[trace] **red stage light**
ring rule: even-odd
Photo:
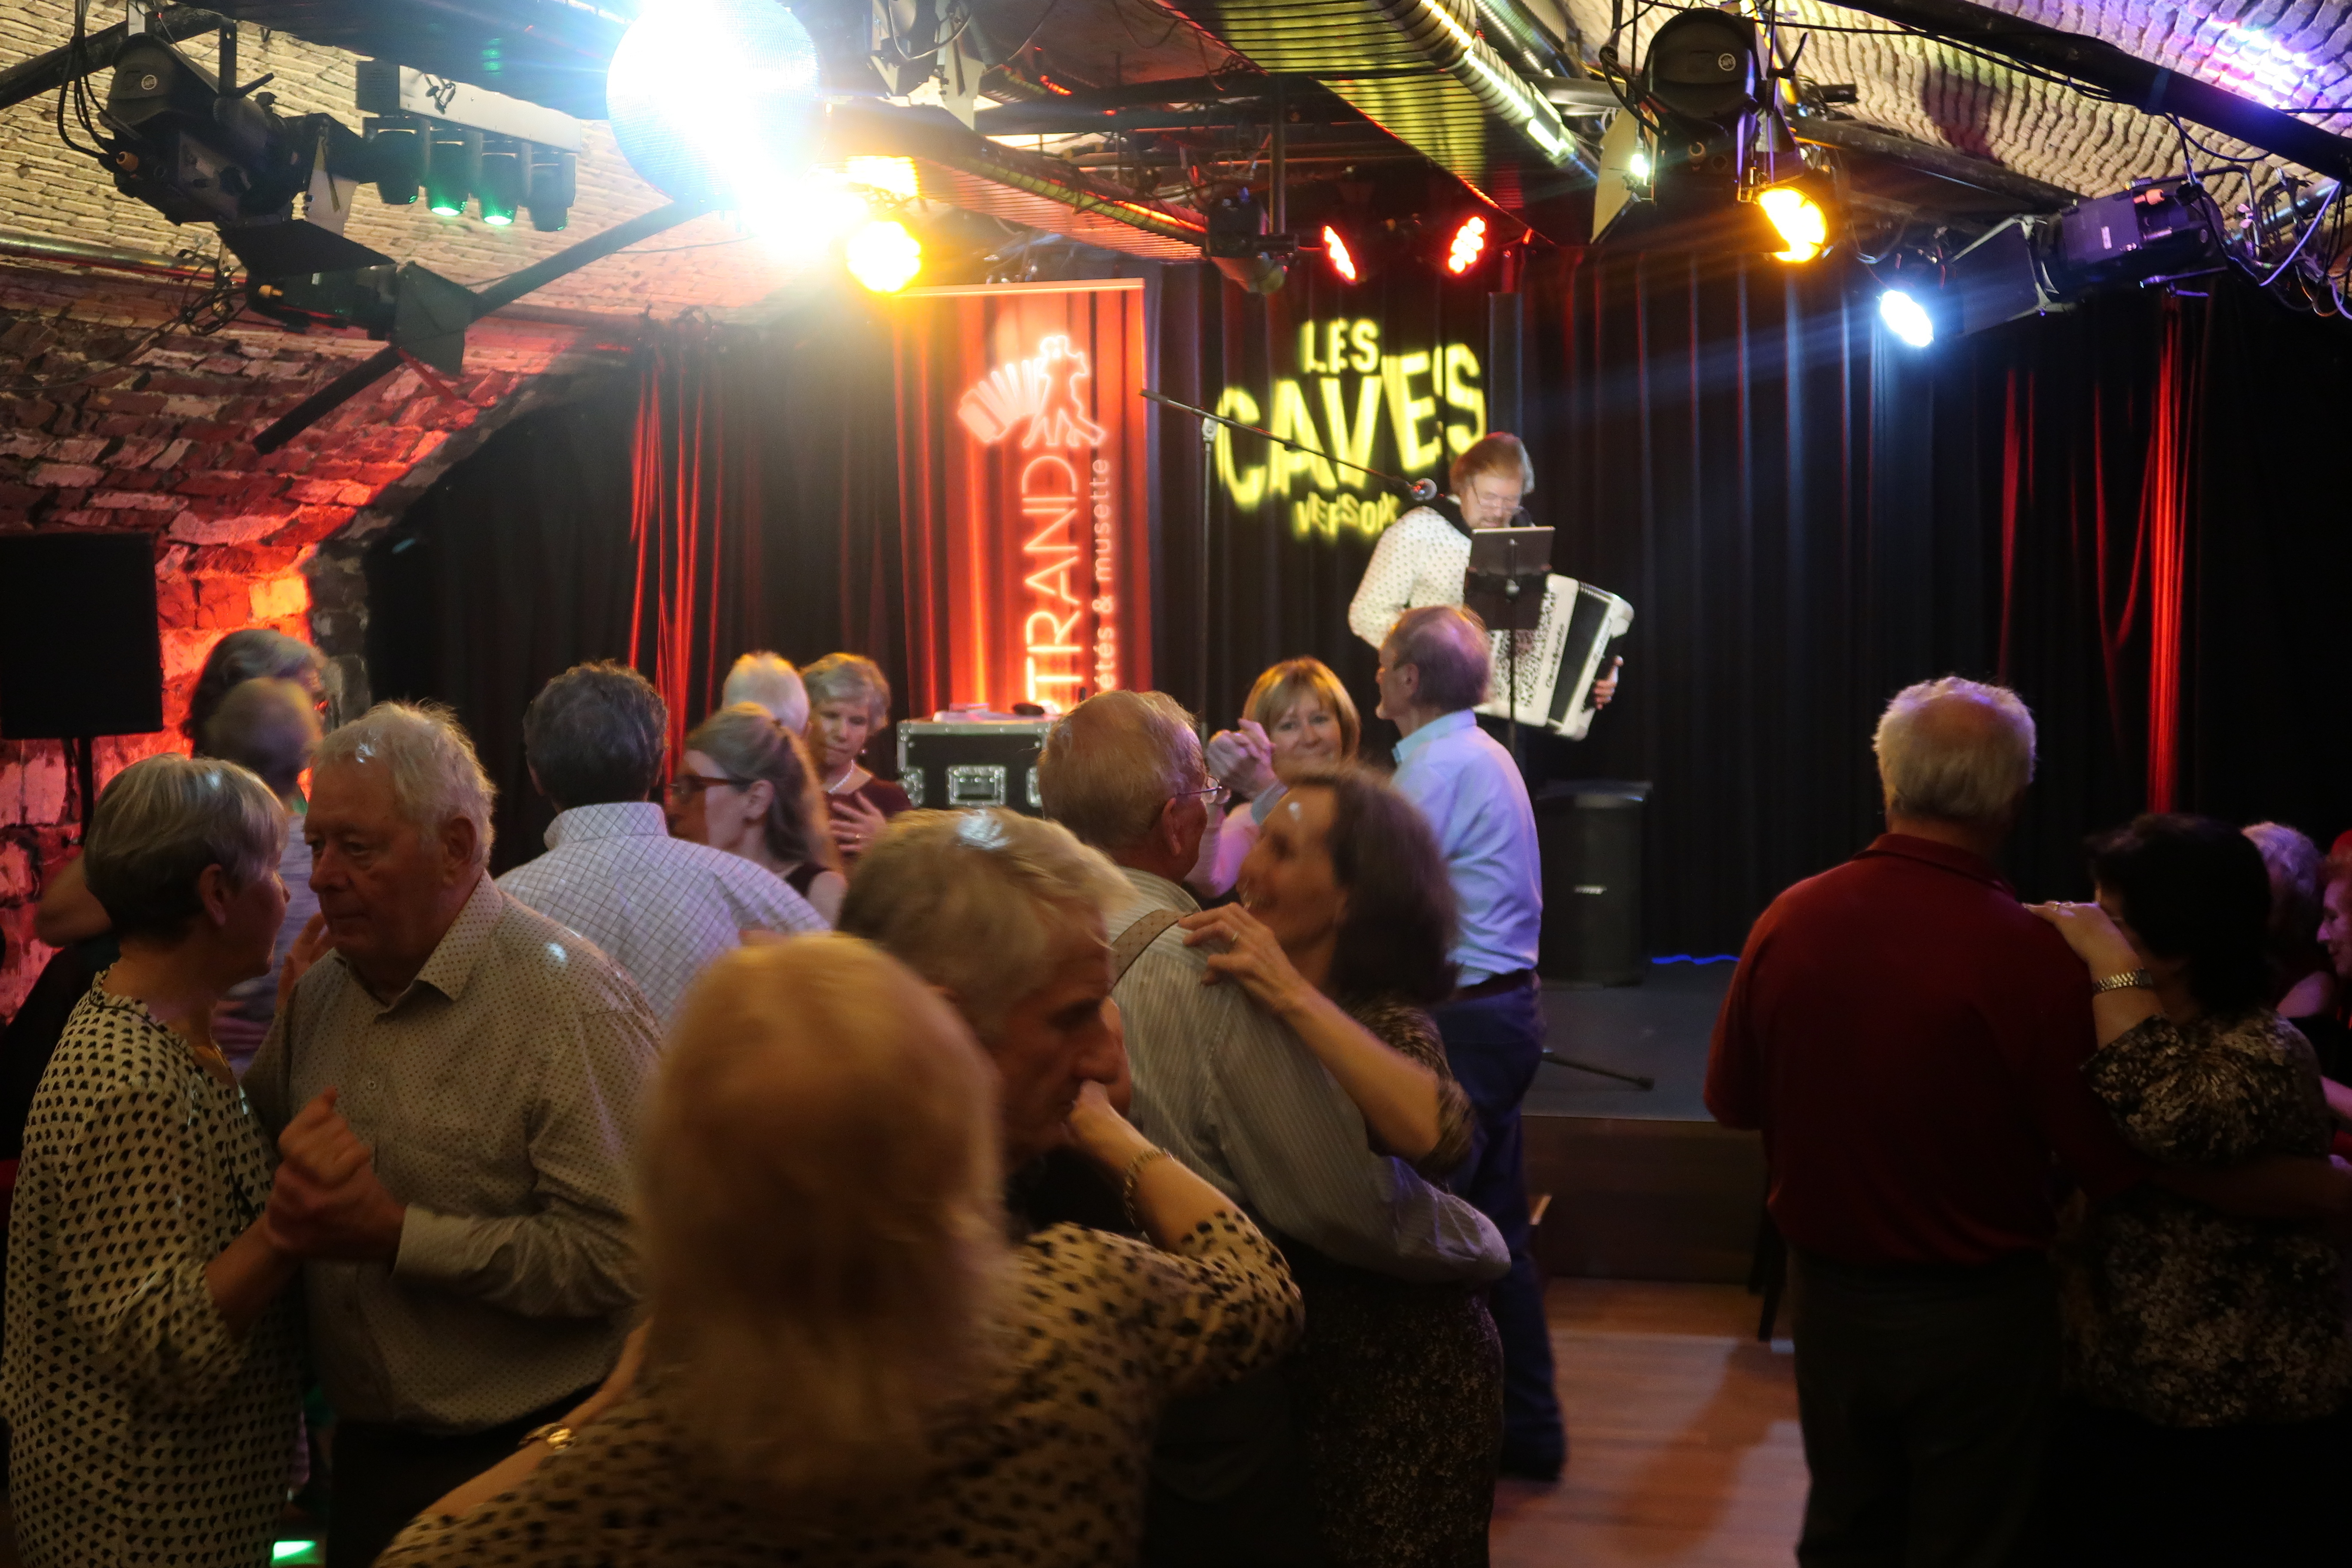
[[[1483,216],[1474,214],[1464,221],[1454,235],[1446,262],[1447,271],[1458,276],[1467,272],[1482,257],[1486,242],[1486,223]]]
[[[1345,281],[1353,284],[1360,280],[1359,269],[1344,239],[1334,228],[1328,225],[1323,227],[1321,234],[1327,258],[1335,272]]]

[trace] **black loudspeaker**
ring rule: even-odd
[[[163,729],[163,674],[152,536],[143,532],[39,531],[0,536],[0,736],[11,740],[81,738],[154,732]]]
[[[1647,782],[1561,781],[1547,784],[1533,800],[1542,866],[1544,909],[1538,969],[1543,979],[1589,985],[1640,984],[1645,973],[1641,942],[1642,808],[1651,787]]]

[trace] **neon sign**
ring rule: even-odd
[[[1059,712],[1088,689],[1108,690],[1118,686],[1116,575],[1117,510],[1113,465],[1104,426],[1088,416],[1084,388],[1089,377],[1087,355],[1064,334],[1042,337],[1034,355],[994,368],[965,392],[958,409],[958,418],[982,445],[996,445],[1019,430],[1021,450],[1034,453],[1018,469],[1017,494],[1022,521],[1021,584],[1026,596],[1018,647],[1024,700]],[[1080,628],[1089,613],[1096,619],[1090,637]],[[1092,528],[1080,528],[1081,511],[1089,511]]]
[[[1486,406],[1479,359],[1468,344],[1457,342],[1398,353],[1385,352],[1378,321],[1339,318],[1300,323],[1296,374],[1273,382],[1268,410],[1247,387],[1225,386],[1215,411],[1297,443],[1305,450],[1294,451],[1221,428],[1214,440],[1215,468],[1235,509],[1255,512],[1270,501],[1288,504],[1293,535],[1337,538],[1343,530],[1375,537],[1401,514],[1400,501],[1367,476],[1328,459],[1391,468],[1411,476],[1434,473],[1486,433]],[[1265,447],[1263,461],[1243,463],[1237,447]]]

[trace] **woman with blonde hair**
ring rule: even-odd
[[[1166,1395],[1274,1355],[1296,1331],[1297,1297],[1266,1245],[1211,1188],[1151,1152],[1094,1091],[1069,1120],[1076,1146],[1124,1175],[1135,1213],[1167,1248],[1060,1227],[1016,1247],[1003,1227],[999,1071],[947,997],[877,946],[830,933],[740,949],[714,963],[688,993],[641,1138],[640,1186],[650,1317],[607,1384],[565,1419],[414,1521],[380,1562],[386,1568],[491,1562],[530,1568],[591,1561],[717,1568],[791,1561],[811,1565],[946,1564],[983,1558],[1052,1565],[1131,1561],[1139,1533],[1142,1454]]]
[[[887,679],[875,661],[853,653],[835,652],[816,660],[801,671],[811,706],[805,738],[818,763],[836,843],[845,859],[856,860],[880,833],[888,819],[911,808],[911,801],[901,785],[878,778],[863,766],[860,756],[871,740],[887,727],[891,691]]]
[[[1234,796],[1197,879],[1212,897],[1230,890],[1265,820],[1286,791],[1290,774],[1302,768],[1343,764],[1355,759],[1362,726],[1357,709],[1336,673],[1318,658],[1301,657],[1282,661],[1264,670],[1250,690],[1237,731],[1217,732],[1204,750],[1212,773]]]
[[[761,865],[785,881],[831,923],[836,922],[845,886],[815,772],[800,738],[760,704],[746,701],[715,712],[686,736],[679,772],[671,780],[668,805],[670,832],[675,837],[729,851]]]

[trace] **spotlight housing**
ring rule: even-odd
[[[488,226],[497,227],[510,226],[526,193],[523,151],[518,143],[503,142],[487,143],[478,159],[476,195],[480,218]]]
[[[479,179],[478,166],[483,140],[480,132],[441,124],[431,131],[425,184],[426,203],[435,215],[446,217],[462,216]]]
[[[404,121],[371,119],[363,121],[363,133],[373,159],[380,201],[386,205],[412,205],[418,200],[425,166],[425,140],[415,124]]]
[[[1487,223],[1482,215],[1471,214],[1456,227],[1451,238],[1445,261],[1445,269],[1455,277],[1465,276],[1483,259],[1487,245]]]
[[[1675,215],[1718,205],[1735,197],[1742,186],[1755,135],[1755,118],[1767,95],[1753,22],[1713,10],[1680,12],[1661,25],[1653,37],[1639,77],[1642,95],[1659,124],[1659,142],[1654,153],[1653,181],[1660,209]]]
[[[850,236],[844,245],[844,260],[853,278],[871,291],[887,294],[899,292],[921,271],[922,247],[919,239],[901,223],[893,219],[879,219],[866,223]]]
[[[576,155],[571,153],[534,146],[530,153],[526,202],[535,230],[545,233],[562,232],[568,225],[568,212],[576,196]]]
[[[1771,252],[1777,259],[1795,265],[1811,261],[1832,247],[1832,211],[1835,201],[1823,179],[1810,174],[1765,188],[1755,195],[1755,204],[1770,222],[1784,246]]]
[[[1910,292],[1900,289],[1889,289],[1881,294],[1878,303],[1880,320],[1897,339],[1915,350],[1931,346],[1936,337],[1936,323],[1933,316],[1925,305]]]
[[[1327,225],[1320,230],[1326,258],[1334,273],[1345,282],[1353,284],[1361,280],[1358,264],[1343,236],[1333,226]]]

